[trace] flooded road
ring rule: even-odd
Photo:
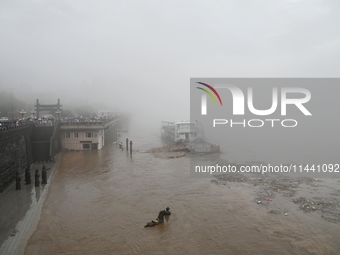
[[[121,142],[128,136],[133,142],[135,151],[132,158],[124,151],[120,150],[117,144],[110,145],[99,151],[68,152],[61,155],[59,167],[55,171],[43,209],[37,231],[31,237],[26,247],[25,254],[80,254],[85,255],[90,254],[220,254],[340,254],[339,243],[340,225],[327,222],[314,215],[304,213],[296,208],[292,207],[289,216],[269,214],[265,207],[254,204],[254,195],[251,189],[242,183],[223,187],[215,185],[208,179],[190,178],[189,167],[190,161],[188,157],[173,159],[157,158],[146,150],[161,145],[157,134],[148,133],[138,136],[133,133],[122,133]],[[173,214],[166,219],[165,223],[151,228],[144,228],[145,223],[157,217],[159,211],[165,209],[169,205]]]

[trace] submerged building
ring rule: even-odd
[[[69,123],[63,123],[60,128],[60,137],[62,148],[62,150],[100,150],[105,144],[105,133],[104,131],[105,127],[102,123],[98,123],[89,125],[89,122],[71,122]]]
[[[162,121],[161,126],[161,134],[162,138],[164,138],[170,141],[175,143],[180,141],[191,142],[196,141],[200,138],[203,139],[204,134],[203,134],[199,124],[198,122],[182,121],[174,122],[166,121]]]
[[[183,150],[185,149],[193,153],[209,153],[220,152],[220,148],[219,145],[214,144],[207,142],[205,138],[204,127],[200,122],[196,121],[195,122],[189,121],[179,121],[175,122],[167,121],[161,121],[161,137],[167,141],[171,143],[182,144]],[[180,150],[180,148],[176,147],[176,150]]]
[[[112,142],[116,140],[116,136],[117,130],[120,125],[121,116],[116,117],[110,117],[103,119],[92,119],[94,120],[86,119],[78,119],[62,120],[59,131],[60,133],[61,148],[63,151],[76,150],[74,151],[83,150],[100,150],[104,147],[106,143]]]

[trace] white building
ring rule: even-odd
[[[79,125],[62,125],[60,128],[60,135],[62,150],[101,150],[104,145],[104,125],[92,125],[84,124],[80,123]]]
[[[185,141],[190,142],[196,141],[199,137],[204,137],[201,135],[201,131],[199,128],[199,123],[197,122],[184,121],[172,122],[166,121],[162,121],[161,134],[162,137],[167,139],[173,142]]]

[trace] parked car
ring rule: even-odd
[[[1,117],[0,120],[0,122],[4,122],[10,120],[6,117]]]

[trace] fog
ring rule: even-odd
[[[30,1],[0,1],[0,92],[12,91],[15,96],[33,104],[38,97],[41,103],[56,103],[59,97],[64,109],[88,104],[98,107],[131,112],[159,127],[161,120],[190,119],[190,77],[335,77],[339,76],[340,56],[340,18],[338,1],[268,1],[209,1],[204,2],[190,1],[60,1]]]

